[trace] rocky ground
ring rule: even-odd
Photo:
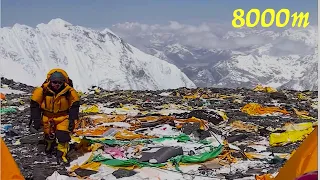
[[[122,104],[131,104],[138,105],[141,111],[148,111],[157,106],[174,104],[189,107],[190,111],[182,114],[176,113],[171,115],[189,117],[191,113],[198,118],[210,121],[210,114],[204,109],[223,109],[228,117],[228,121],[224,125],[225,127],[234,121],[239,120],[245,123],[252,123],[259,127],[257,132],[247,132],[243,130],[235,130],[229,133],[224,133],[229,129],[217,124],[210,129],[215,133],[221,135],[231,143],[238,142],[238,147],[244,152],[256,152],[257,150],[240,142],[253,142],[261,140],[263,137],[268,138],[271,132],[269,128],[281,128],[284,124],[289,122],[293,123],[310,122],[315,120],[306,119],[299,117],[294,113],[293,108],[306,111],[308,112],[310,117],[318,118],[316,105],[318,92],[302,92],[287,90],[273,93],[263,92],[258,92],[248,89],[225,89],[205,88],[191,89],[181,88],[177,89],[158,91],[113,91],[113,92],[101,90],[81,97],[81,104],[102,104],[107,108],[113,108],[118,107]],[[6,94],[6,101],[2,101],[2,108],[11,107],[16,110],[13,112],[9,112],[1,114],[1,124],[12,124],[13,129],[5,133],[3,137],[26,179],[44,179],[49,176],[56,170],[61,174],[67,174],[64,168],[56,165],[54,158],[48,158],[42,153],[43,145],[37,138],[42,136],[36,135],[32,135],[27,128],[29,121],[30,114],[28,105],[32,87],[3,78],[1,80],[2,87],[25,92],[24,94]],[[260,104],[264,106],[280,106],[286,109],[291,114],[288,116],[277,115],[269,116],[251,116],[239,110],[245,105],[252,102]],[[233,179],[247,177],[253,177],[253,174],[261,174],[262,169],[256,168],[250,168],[244,172],[239,171],[234,173],[224,174],[220,175],[226,179]],[[291,143],[286,145],[274,147],[269,146],[263,151],[277,153],[290,153],[299,146],[301,142]],[[280,160],[268,164],[267,173],[274,173],[282,166],[285,161]],[[206,98],[182,98],[186,95],[192,95],[197,92],[210,96]],[[197,173],[204,176],[208,176],[209,170],[199,170]],[[235,154],[234,156],[244,160],[245,157]],[[170,94],[172,95],[163,95],[164,93]],[[194,111],[201,108],[203,110]]]

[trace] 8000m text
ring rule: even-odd
[[[252,28],[256,26],[260,23],[262,27],[268,27],[272,26],[275,22],[276,27],[282,28],[287,26],[289,22],[291,16],[292,20],[291,27],[301,27],[306,28],[309,24],[309,12],[304,13],[300,12],[301,13],[296,12],[291,15],[291,13],[289,9],[282,9],[280,10],[276,13],[274,9],[267,9],[262,12],[262,15],[259,9],[253,9],[249,10],[247,14],[245,16],[245,11],[242,9],[237,9],[233,11],[233,15],[232,26],[235,28],[240,28],[244,26]],[[282,13],[285,16],[284,21],[285,22],[281,22],[281,17]],[[269,14],[271,18],[270,18],[269,22],[267,22],[266,18],[267,14]],[[252,20],[251,21],[252,14],[255,14],[255,19],[253,23]]]

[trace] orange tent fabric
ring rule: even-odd
[[[1,100],[5,100],[6,98],[5,94],[1,93],[0,94],[0,98]]]
[[[0,138],[1,144],[1,173],[1,179],[6,180],[23,180],[25,179],[21,173],[19,168],[12,156],[8,148],[4,142],[2,138]]]
[[[259,175],[261,176],[257,175],[255,176],[255,180],[274,180],[273,176],[270,174],[265,174],[263,175]]]
[[[312,171],[316,171],[318,168],[318,163],[317,165],[318,157],[318,127],[316,127],[313,131],[302,143],[296,151],[280,170],[278,174],[275,178],[275,180],[293,180],[304,174]]]

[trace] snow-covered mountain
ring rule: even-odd
[[[231,88],[238,87],[252,87],[258,84],[268,85],[278,88],[286,88],[298,90],[317,90],[318,86],[318,64],[317,27],[313,26],[306,28],[294,28],[275,31],[264,29],[253,29],[245,28],[233,30],[215,25],[205,24],[198,26],[185,25],[175,22],[171,22],[167,26],[132,23],[116,24],[111,29],[133,45],[147,53],[151,54],[176,65],[198,86],[204,86],[227,87]]]
[[[151,90],[184,87],[195,87],[194,83],[179,69],[174,65],[141,51],[127,43],[121,38],[108,29],[99,31],[79,26],[75,26],[70,23],[58,18],[52,20],[47,24],[39,24],[34,28],[24,25],[16,24],[12,27],[5,27],[0,29],[0,68],[1,76],[30,85],[39,86],[45,80],[46,74],[51,68],[59,67],[65,69],[73,80],[76,88],[80,90],[85,90],[93,85],[101,87],[108,90],[123,89],[143,90],[147,89]]]

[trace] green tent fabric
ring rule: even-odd
[[[191,140],[191,139],[188,135],[184,134],[182,134],[180,135],[175,137],[169,136],[165,136],[161,138],[150,139],[154,142],[161,142],[167,140],[172,140],[170,139],[177,140],[179,142],[186,142]]]
[[[221,144],[215,149],[214,150],[212,146],[212,150],[209,152],[205,152],[201,154],[197,155],[190,156],[188,155],[183,155],[174,157],[169,160],[175,165],[176,170],[180,171],[179,167],[179,163],[201,163],[213,158],[214,158],[221,154],[221,153],[223,149],[223,145]]]
[[[212,143],[210,141],[203,139],[205,140],[200,140],[199,143],[204,144],[206,145]]]
[[[200,163],[216,157],[221,153],[223,149],[223,145],[221,144],[216,148],[211,145],[207,146],[211,148],[209,152],[205,152],[201,154],[189,156],[190,155],[181,155],[172,158],[168,161],[173,163],[176,169],[176,170],[180,171],[179,167],[179,163]],[[122,145],[145,143],[155,142],[160,142],[170,139],[168,140],[173,139],[178,141],[179,142],[186,142],[190,141],[190,137],[189,136],[185,134],[181,134],[181,135],[174,137],[167,136],[167,137],[158,138],[150,139],[146,139],[127,141],[122,141],[113,139],[97,140],[93,139],[89,139],[85,138],[91,143],[101,143],[109,145],[117,145],[124,146]],[[91,160],[95,162],[100,162],[103,164],[118,167],[126,167],[135,165],[139,167],[161,167],[166,165],[164,164],[156,164],[145,162],[141,162],[136,159],[121,160],[117,159],[113,159],[107,158],[101,155],[97,155]],[[211,143],[205,140],[204,140],[199,142],[206,146]]]
[[[16,109],[12,108],[1,108],[0,110],[0,114],[12,113],[18,111]]]
[[[186,155],[177,156],[170,159],[169,161],[173,163],[175,166],[176,170],[181,171],[179,168],[179,163],[200,163],[216,157],[221,153],[223,149],[223,145],[220,145],[215,149],[212,147],[211,151],[207,152],[197,155],[190,156]],[[164,164],[156,164],[145,162],[141,162],[135,159],[122,160],[116,159],[110,159],[105,157],[101,155],[97,155],[93,157],[92,161],[96,162],[100,162],[103,164],[116,167],[127,167],[135,165],[139,167],[161,167],[166,165]]]
[[[89,139],[85,138],[92,144],[93,143],[101,143],[109,145],[123,145],[134,144],[138,144],[152,142],[161,142],[170,139],[176,140],[179,142],[185,142],[190,141],[190,137],[189,136],[185,134],[181,134],[181,135],[175,137],[167,136],[161,138],[145,139],[138,140],[126,141],[121,141],[113,139],[97,140],[93,139]]]

